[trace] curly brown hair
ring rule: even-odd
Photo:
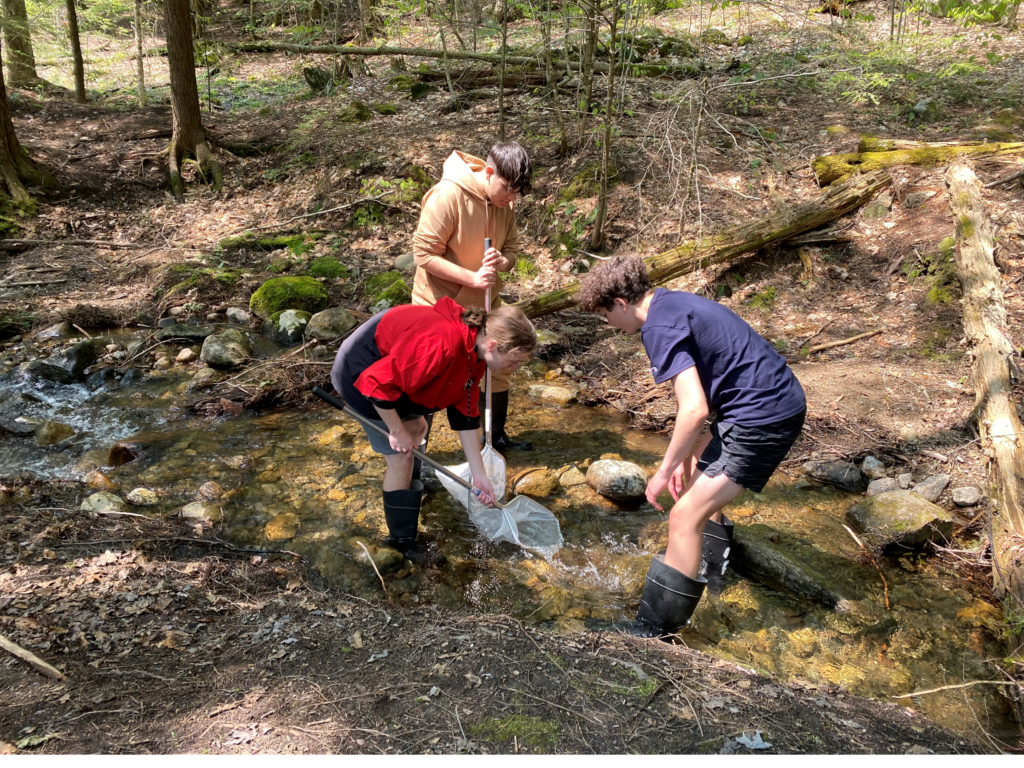
[[[599,308],[612,309],[615,298],[620,298],[631,304],[638,303],[652,288],[645,263],[642,258],[635,256],[628,257],[614,257],[595,266],[581,282],[577,295],[578,304],[583,311],[594,312]]]

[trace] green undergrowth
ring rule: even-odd
[[[198,293],[223,293],[225,289],[235,286],[240,280],[243,270],[234,268],[204,266],[192,263],[182,263],[171,266],[167,271],[167,277],[164,282],[163,290],[157,289],[164,299],[194,291]]]
[[[391,306],[395,306],[407,303],[411,300],[411,290],[399,271],[394,270],[369,277],[363,282],[363,294],[372,307],[383,300],[387,300]]]
[[[777,293],[775,286],[767,286],[766,288],[750,297],[745,303],[752,308],[766,312],[770,312],[773,308]]]
[[[558,722],[533,716],[519,714],[497,719],[488,719],[476,724],[467,726],[467,730],[472,736],[495,743],[516,742],[544,753],[551,753],[558,744],[560,726]]]
[[[937,247],[922,255],[915,255],[904,260],[902,271],[907,278],[908,282],[912,284],[919,280],[923,280],[927,288],[925,303],[932,305],[948,305],[953,303],[955,288],[958,282],[955,255],[956,240],[950,236],[939,242]],[[962,232],[964,227],[962,222],[961,226]]]

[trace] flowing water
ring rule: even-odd
[[[392,600],[515,615],[526,621],[565,627],[600,626],[633,615],[651,554],[664,549],[668,518],[649,505],[626,506],[601,497],[584,484],[568,485],[542,502],[560,518],[566,545],[549,561],[511,545],[483,540],[468,521],[462,507],[442,491],[426,497],[420,528],[450,562],[439,572],[419,572],[379,543],[386,530],[379,496],[384,462],[371,451],[359,425],[326,405],[209,420],[186,413],[184,388],[193,371],[178,368],[123,390],[92,392],[76,385],[41,390],[22,384],[14,395],[25,418],[66,422],[79,434],[59,446],[40,448],[29,438],[0,437],[0,477],[81,479],[90,470],[103,467],[111,443],[139,433],[144,452],[135,462],[104,470],[126,493],[136,487],[150,488],[160,496],[161,506],[137,511],[169,515],[195,499],[201,485],[211,481],[221,485],[219,535],[239,545],[291,550],[304,556],[331,583],[354,594],[378,596],[381,588],[366,553],[385,571]],[[999,608],[983,599],[957,569],[920,556],[881,561],[884,579],[841,524],[854,496],[824,488],[798,490],[784,473],[777,473],[763,494],[743,494],[726,512],[748,535],[763,539],[825,578],[846,600],[840,611],[751,578],[731,575],[723,592],[704,597],[684,638],[693,647],[806,685],[841,684],[854,693],[891,701],[891,696],[995,677],[985,660],[1001,658]],[[536,443],[535,452],[509,454],[509,477],[535,467],[559,472],[614,453],[653,472],[668,444],[667,436],[635,431],[621,415],[601,408],[547,406],[527,397],[524,377],[513,395],[513,430]],[[981,730],[1012,740],[1017,732],[997,685],[984,684],[899,700],[958,732],[978,738]],[[457,438],[439,416],[428,452],[447,465],[463,461]],[[837,727],[857,729],[836,710]]]

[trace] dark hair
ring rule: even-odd
[[[519,351],[531,354],[537,346],[536,329],[519,307],[504,304],[493,309],[488,316],[480,307],[469,307],[462,314],[463,322],[469,327],[479,329],[478,334],[486,334],[487,338],[498,341],[498,351],[504,353]]]
[[[516,142],[497,143],[490,149],[485,164],[494,168],[498,176],[508,184],[509,188],[520,194],[528,194],[532,188],[532,166],[528,155],[524,148]]]
[[[587,274],[581,282],[577,295],[578,304],[583,311],[594,312],[599,308],[611,309],[616,298],[621,298],[629,304],[638,303],[652,288],[645,263],[639,256],[617,257],[599,263]]]

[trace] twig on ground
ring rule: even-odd
[[[973,680],[965,683],[948,685],[932,689],[912,692],[913,693],[892,696],[893,699],[902,699],[916,697],[931,694],[948,690],[962,689],[972,687],[976,685],[987,685],[1015,686],[1024,688],[1018,681]]]
[[[872,337],[883,333],[885,329],[883,328],[861,334],[845,339],[818,345],[809,349],[808,352],[810,354],[853,343],[857,341]]]
[[[988,189],[1017,180],[1018,179],[1024,178],[1024,168],[1014,173],[997,179],[984,185],[984,189]]]
[[[7,239],[0,239],[0,250],[25,246],[50,245],[89,245],[117,249],[132,249],[146,247],[142,244],[89,240],[47,240],[25,239],[9,238]]]
[[[373,568],[379,579],[387,599],[390,603],[391,599],[383,578],[372,556],[366,547],[361,541],[356,541],[366,554]]]
[[[58,670],[29,651],[24,649],[4,636],[0,634],[0,648],[25,661],[41,673],[53,679],[62,680],[67,679],[65,675]]]
[[[356,206],[368,202],[377,202],[395,192],[392,190],[375,197],[364,198],[336,207],[297,216],[282,222],[271,224],[255,226],[248,226],[237,229],[229,233],[228,237],[248,230],[257,231],[267,229],[279,228],[298,220],[324,215]]]
[[[854,540],[869,557],[872,563],[878,572],[883,583],[885,606],[887,611],[891,611],[891,608],[888,591],[888,585],[883,572],[874,555],[864,544],[858,536],[853,531],[853,530],[844,524],[843,527],[851,536]]]

